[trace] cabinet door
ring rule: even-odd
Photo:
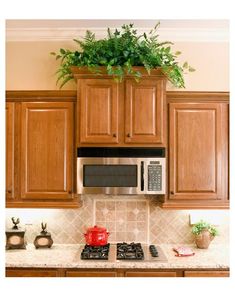
[[[11,201],[14,197],[14,106],[15,108],[14,103],[6,103],[6,199]]]
[[[159,80],[155,79],[142,80],[138,83],[131,79],[126,81],[125,98],[125,143],[153,143],[162,144],[164,141],[165,101],[165,81],[162,79]]]
[[[169,115],[170,123],[170,130],[169,149],[170,157],[169,161],[170,173],[170,200],[193,200],[222,201],[228,199],[228,105],[225,103],[170,103]]]
[[[230,275],[229,276],[229,271],[221,271],[223,270],[219,271],[198,271],[194,270],[196,271],[185,271],[184,274],[185,277],[229,277]]]
[[[80,143],[118,143],[118,106],[119,86],[116,82],[111,79],[83,79],[79,81],[78,94],[78,99],[80,102]]]
[[[24,200],[45,200],[70,199],[72,196],[72,171],[73,149],[73,103],[67,102],[44,102],[40,103],[34,102],[32,103],[22,103],[22,107],[21,114],[22,118],[21,135],[21,198]]]

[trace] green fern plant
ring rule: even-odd
[[[132,67],[143,66],[150,75],[150,70],[161,66],[162,71],[173,85],[179,88],[185,87],[184,82],[184,73],[196,71],[186,62],[181,66],[177,61],[177,57],[182,53],[178,51],[173,53],[171,47],[173,43],[168,41],[159,43],[157,31],[161,23],[159,23],[147,34],[138,35],[136,30],[132,24],[122,26],[120,30],[115,29],[113,33],[108,27],[107,32],[107,38],[96,40],[94,32],[87,31],[83,40],[74,39],[78,46],[78,50],[72,51],[61,48],[59,53],[51,52],[52,55],[55,56],[56,60],[60,60],[59,68],[56,73],[58,76],[57,81],[61,87],[70,80],[74,78],[71,70],[71,66],[86,67],[92,72],[98,75],[100,72],[100,67],[105,67],[108,75],[112,75],[116,81],[121,81],[126,74],[133,75],[137,81],[141,78],[141,73]]]
[[[194,225],[192,229],[192,233],[195,235],[198,235],[202,233],[202,231],[207,230],[209,231],[212,236],[217,236],[219,234],[217,228],[216,228],[210,224],[202,220],[199,221],[199,222]]]

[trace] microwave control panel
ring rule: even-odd
[[[148,166],[148,191],[161,191],[162,189],[162,166],[159,161],[151,161],[149,165]]]

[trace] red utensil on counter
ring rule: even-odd
[[[84,235],[86,240],[86,244],[93,246],[101,246],[106,245],[108,240],[109,232],[107,232],[106,228],[95,225],[94,227],[88,228],[86,233]]]

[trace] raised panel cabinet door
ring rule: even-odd
[[[11,201],[14,197],[14,112],[14,107],[15,107],[14,103],[6,103],[6,199]]]
[[[33,102],[31,103],[22,103],[21,116],[22,116],[21,125],[21,198],[25,200],[41,200],[72,199],[72,172],[73,150],[73,103],[69,102],[43,102],[41,103]]]
[[[228,118],[228,105],[221,103],[170,103],[169,110],[170,131],[169,140],[170,195],[169,200],[226,200],[228,197],[228,128],[227,124]]]
[[[164,138],[165,104],[165,79],[148,79],[144,80],[144,78],[139,82],[134,81],[136,80],[130,79],[126,80],[125,91],[125,143],[149,143],[164,144]]]
[[[118,143],[118,110],[119,84],[111,79],[81,79],[79,82],[78,94],[78,98],[80,105],[80,143]]]

